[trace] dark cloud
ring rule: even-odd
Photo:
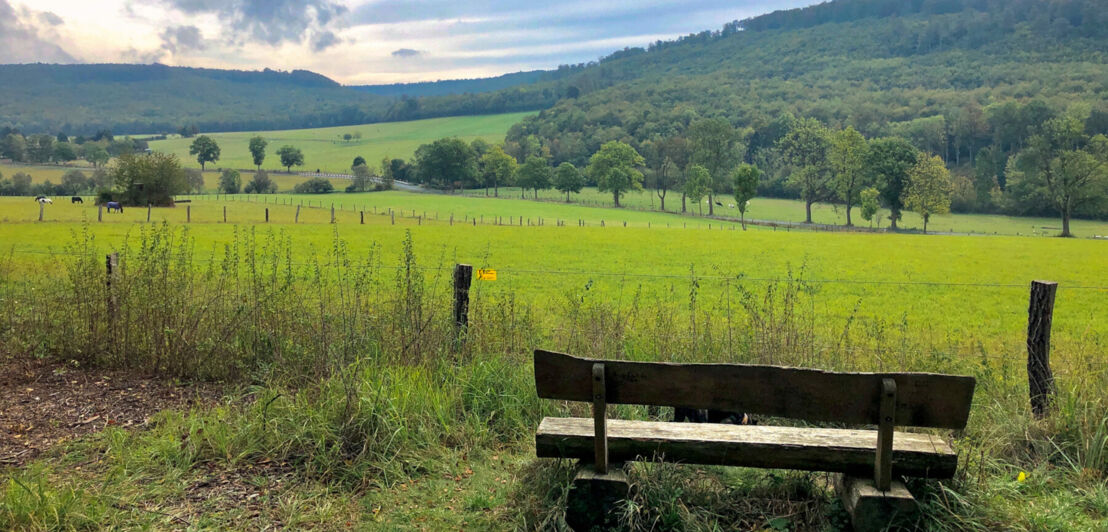
[[[50,41],[33,23],[33,19],[41,17],[30,16],[29,12],[23,12],[24,17],[18,16],[7,0],[0,0],[0,50],[4,54],[0,62],[7,63],[23,63],[36,62],[59,63],[75,63],[76,59],[55,43]],[[61,19],[55,15],[49,14],[52,16]]]
[[[312,50],[316,52],[320,52],[338,44],[342,42],[332,31],[323,31],[314,34],[310,42]]]
[[[418,57],[422,55],[422,51],[406,48],[402,48],[392,52],[391,55],[394,57],[407,59],[408,58],[413,58]]]
[[[195,26],[173,26],[165,29],[161,34],[162,44],[162,49],[171,53],[194,51],[206,49],[206,43],[199,29]]]
[[[64,24],[64,19],[54,13],[50,12],[42,12],[38,14],[39,20],[43,23],[50,26],[56,26]]]
[[[189,14],[216,14],[232,31],[245,33],[249,39],[275,45],[287,42],[302,42],[310,30],[322,31],[323,27],[332,23],[337,16],[344,14],[347,10],[344,6],[332,0],[159,0],[163,4]]]

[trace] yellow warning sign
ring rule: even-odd
[[[484,281],[497,281],[497,274],[496,270],[490,269],[478,269],[477,274],[477,279]]]

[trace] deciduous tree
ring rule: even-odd
[[[600,150],[591,157],[587,170],[588,175],[596,182],[601,192],[612,192],[616,208],[620,206],[620,197],[629,190],[642,190],[643,174],[635,168],[645,164],[644,158],[629,145],[620,141],[610,141],[601,146]]]
[[[702,200],[708,194],[712,184],[711,177],[707,169],[699,165],[691,165],[686,171],[686,176],[684,190],[686,197],[690,200],[698,204],[699,211],[702,216]]]
[[[865,184],[865,162],[868,150],[868,144],[864,137],[851,126],[832,133],[829,154],[829,160],[832,173],[832,187],[839,198],[845,203],[846,213],[846,226],[852,226],[851,211],[857,200],[859,191]]]
[[[953,187],[950,174],[942,158],[936,155],[925,155],[920,157],[918,162],[909,171],[909,183],[905,192],[904,207],[921,215],[924,221],[923,230],[926,234],[930,216],[934,214],[943,214],[949,212]]]
[[[806,223],[812,223],[812,205],[827,198],[830,193],[831,168],[829,154],[831,148],[830,133],[819,121],[810,118],[802,120],[786,135],[779,141],[778,146],[792,167],[793,171],[789,178],[789,184],[799,190],[801,199],[805,202],[806,212]]]
[[[202,165],[202,170],[205,169],[207,162],[214,162],[219,160],[221,151],[214,139],[206,135],[200,135],[191,143],[189,153],[196,156],[197,162]]]
[[[282,166],[286,167],[287,171],[291,173],[291,167],[296,166],[300,166],[304,164],[304,157],[301,150],[290,145],[284,145],[277,152],[280,158]]]
[[[740,212],[742,227],[746,231],[745,217],[745,213],[748,207],[749,203],[754,197],[757,191],[757,187],[762,173],[758,168],[752,165],[744,163],[738,166],[732,174],[736,205]]]
[[[549,189],[552,185],[554,174],[553,170],[545,158],[532,155],[528,157],[524,164],[519,166],[518,173],[518,183],[521,188],[521,194],[528,188],[533,189],[535,198],[537,199],[537,191],[541,189]]]
[[[866,160],[866,167],[881,196],[883,203],[890,211],[891,228],[895,230],[903,208],[903,200],[904,192],[909,182],[908,171],[918,162],[918,152],[909,142],[901,138],[892,137],[872,140]]]
[[[566,202],[570,203],[570,193],[579,193],[585,185],[585,179],[581,172],[572,164],[568,162],[564,162],[556,168],[554,185],[557,190],[566,194]]]
[[[253,163],[255,164],[256,168],[260,170],[266,156],[266,148],[268,144],[264,138],[260,136],[253,136],[249,142],[249,150],[252,156]]]
[[[495,197],[498,197],[498,187],[502,185],[508,186],[513,183],[518,168],[518,164],[515,158],[507,154],[500,145],[495,145],[480,159],[482,176],[482,183],[485,187],[487,197],[489,186],[493,188]]]
[[[242,186],[242,182],[240,174],[237,170],[229,169],[224,169],[221,174],[219,181],[219,187],[220,191],[226,194],[238,194],[241,190]]]
[[[690,126],[688,132],[688,138],[692,148],[692,160],[709,172],[711,182],[707,192],[709,200],[709,215],[714,214],[714,195],[726,177],[725,173],[731,168],[736,156],[735,144],[738,137],[737,132],[728,120],[720,118],[699,120]]]

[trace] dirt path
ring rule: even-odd
[[[107,426],[138,427],[145,425],[154,413],[167,408],[187,408],[192,405],[215,403],[222,395],[222,386],[215,384],[175,384],[169,381],[141,376],[122,371],[89,370],[77,369],[56,363],[30,362],[10,362],[0,365],[0,469],[22,466],[47,449],[64,441],[100,430]]]

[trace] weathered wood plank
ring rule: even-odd
[[[854,477],[840,474],[836,476],[834,484],[845,509],[851,517],[855,532],[880,532],[888,530],[913,530],[917,528],[912,521],[918,514],[919,507],[915,499],[902,482],[892,481],[888,489],[883,491],[878,489],[872,478]]]
[[[975,385],[974,377],[916,373],[838,373],[809,369],[731,364],[685,364],[587,359],[536,349],[534,359],[537,393],[542,398],[588,402],[592,400],[591,371],[592,363],[601,362],[605,365],[608,404],[635,404],[735,411],[797,419],[855,424],[878,424],[882,378],[893,378],[897,386],[896,425],[903,426],[961,429],[966,425]]]
[[[668,461],[701,464],[837,472],[872,477],[877,441],[877,431],[865,430],[710,424],[636,421],[609,419],[607,423],[608,456],[611,462],[655,459],[656,455]],[[897,475],[951,479],[957,466],[957,456],[948,443],[933,435],[897,432],[893,438],[892,469]],[[538,457],[592,460],[594,455],[594,420],[587,418],[548,418],[542,421],[536,433],[536,449]]]

